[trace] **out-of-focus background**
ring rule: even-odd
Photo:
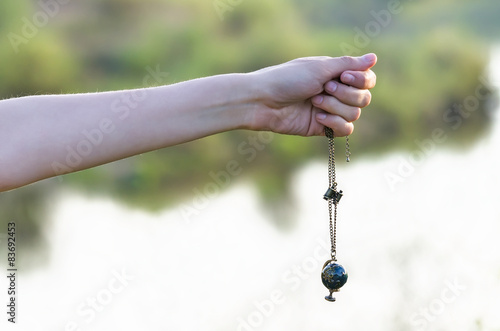
[[[377,82],[372,103],[363,113],[351,138],[352,163],[338,162],[338,182],[346,195],[339,206],[338,257],[351,277],[332,304],[322,299],[327,293],[319,277],[323,263],[328,257],[328,216],[325,202],[327,145],[324,137],[304,138],[243,131],[230,132],[41,182],[0,195],[0,265],[7,270],[7,222],[17,223],[18,305],[18,330],[291,330],[500,330],[500,249],[496,246],[500,235],[500,212],[497,205],[500,129],[497,117],[497,90],[500,86],[499,2],[462,0],[431,1],[249,0],[72,0],[0,2],[0,98],[8,98],[35,94],[91,92],[169,84],[197,77],[232,72],[247,72],[302,56],[378,54]],[[1,276],[0,302],[7,302],[7,280]],[[227,165],[237,163],[241,172],[236,176],[227,172]],[[343,139],[337,139],[338,154],[343,153]],[[0,325],[10,325],[4,312]]]

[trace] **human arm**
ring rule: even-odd
[[[166,86],[133,90],[83,94],[33,96],[0,101],[0,139],[3,143],[0,152],[0,191],[12,189],[49,177],[85,169],[149,151],[178,144],[221,132],[236,129],[269,130],[280,133],[308,136],[321,134],[323,125],[331,126],[339,136],[352,132],[352,122],[359,117],[359,108],[369,104],[369,93],[366,89],[373,87],[375,79],[369,68],[375,64],[376,58],[366,62],[359,58],[322,58],[297,59],[281,65],[246,74],[232,74],[208,77]],[[330,94],[324,93],[324,85],[335,79],[341,79],[346,72],[355,75],[355,81],[349,83],[350,87],[339,83],[337,91]],[[319,113],[328,114],[323,120],[316,118]],[[322,103],[311,104],[313,100],[323,97]]]

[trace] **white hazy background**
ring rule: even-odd
[[[322,198],[327,180],[326,163],[311,163],[296,174],[294,181],[294,202],[298,226],[290,233],[282,233],[274,227],[262,211],[256,192],[250,184],[233,185],[210,203],[200,216],[188,223],[182,218],[180,209],[171,209],[155,214],[129,209],[110,200],[86,198],[76,192],[64,192],[58,200],[45,235],[50,245],[50,264],[18,277],[18,323],[14,326],[7,324],[4,312],[0,325],[2,330],[224,330],[246,331],[259,330],[500,330],[500,211],[498,198],[500,155],[500,125],[496,111],[493,115],[493,131],[470,150],[460,151],[437,146],[415,170],[392,190],[384,176],[412,153],[396,153],[377,160],[358,160],[354,154],[350,164],[338,166],[339,185],[346,193],[339,206],[338,257],[349,273],[349,280],[337,295],[337,302],[331,304],[323,299],[327,292],[320,280],[321,267],[328,256],[328,219],[326,202]],[[490,73],[492,83],[500,88],[500,52],[493,51]],[[6,279],[2,279],[1,288],[7,288]]]

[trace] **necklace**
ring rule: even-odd
[[[343,266],[337,263],[336,252],[336,236],[337,206],[344,192],[337,190],[335,167],[335,156],[334,133],[331,128],[325,127],[325,135],[328,139],[329,151],[328,176],[328,188],[323,198],[328,201],[329,220],[331,247],[331,259],[327,260],[323,266],[321,277],[323,283],[329,291],[329,295],[324,298],[328,301],[333,302],[337,300],[332,296],[333,292],[338,292],[341,287],[347,282],[348,275]],[[349,147],[349,141],[347,136],[346,141],[346,161],[349,162],[351,153]]]

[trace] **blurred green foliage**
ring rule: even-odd
[[[443,114],[475,92],[488,62],[488,44],[498,31],[500,3],[493,1],[401,1],[397,13],[389,13],[386,24],[375,17],[389,10],[389,1],[293,0],[247,0],[236,6],[227,1],[163,0],[87,0],[58,5],[57,13],[28,37],[22,33],[27,21],[33,22],[35,15],[43,11],[38,1],[0,2],[0,55],[1,61],[0,98],[7,98],[34,94],[90,92],[141,87],[149,68],[159,68],[168,74],[168,79],[157,83],[166,84],[203,76],[232,72],[247,72],[302,56],[323,55],[338,56],[346,54],[346,44],[354,55],[375,51],[380,59],[375,69],[379,84],[373,91],[373,101],[357,124],[351,145],[356,158],[363,153],[376,155],[395,148],[415,149],[414,139],[426,139],[435,127],[446,130],[455,142],[473,141],[486,129],[488,120],[485,102],[455,131],[443,119]],[[230,160],[236,160],[243,168],[242,174],[230,180],[255,180],[269,205],[284,196],[291,173],[305,162],[317,157],[325,158],[325,139],[276,136],[249,162],[239,147],[258,135],[253,132],[238,131],[226,133],[136,157],[64,177],[64,184],[51,180],[12,192],[2,194],[1,204],[5,220],[29,218],[10,207],[14,202],[25,203],[26,190],[48,191],[67,184],[96,194],[113,195],[128,204],[155,209],[188,199],[214,179],[208,173],[223,170]],[[216,3],[227,3],[229,10],[217,12]],[[33,204],[47,196],[28,194]],[[13,45],[13,34],[24,37],[24,42]],[[25,232],[38,231],[26,220]],[[19,200],[9,198],[18,195]]]

